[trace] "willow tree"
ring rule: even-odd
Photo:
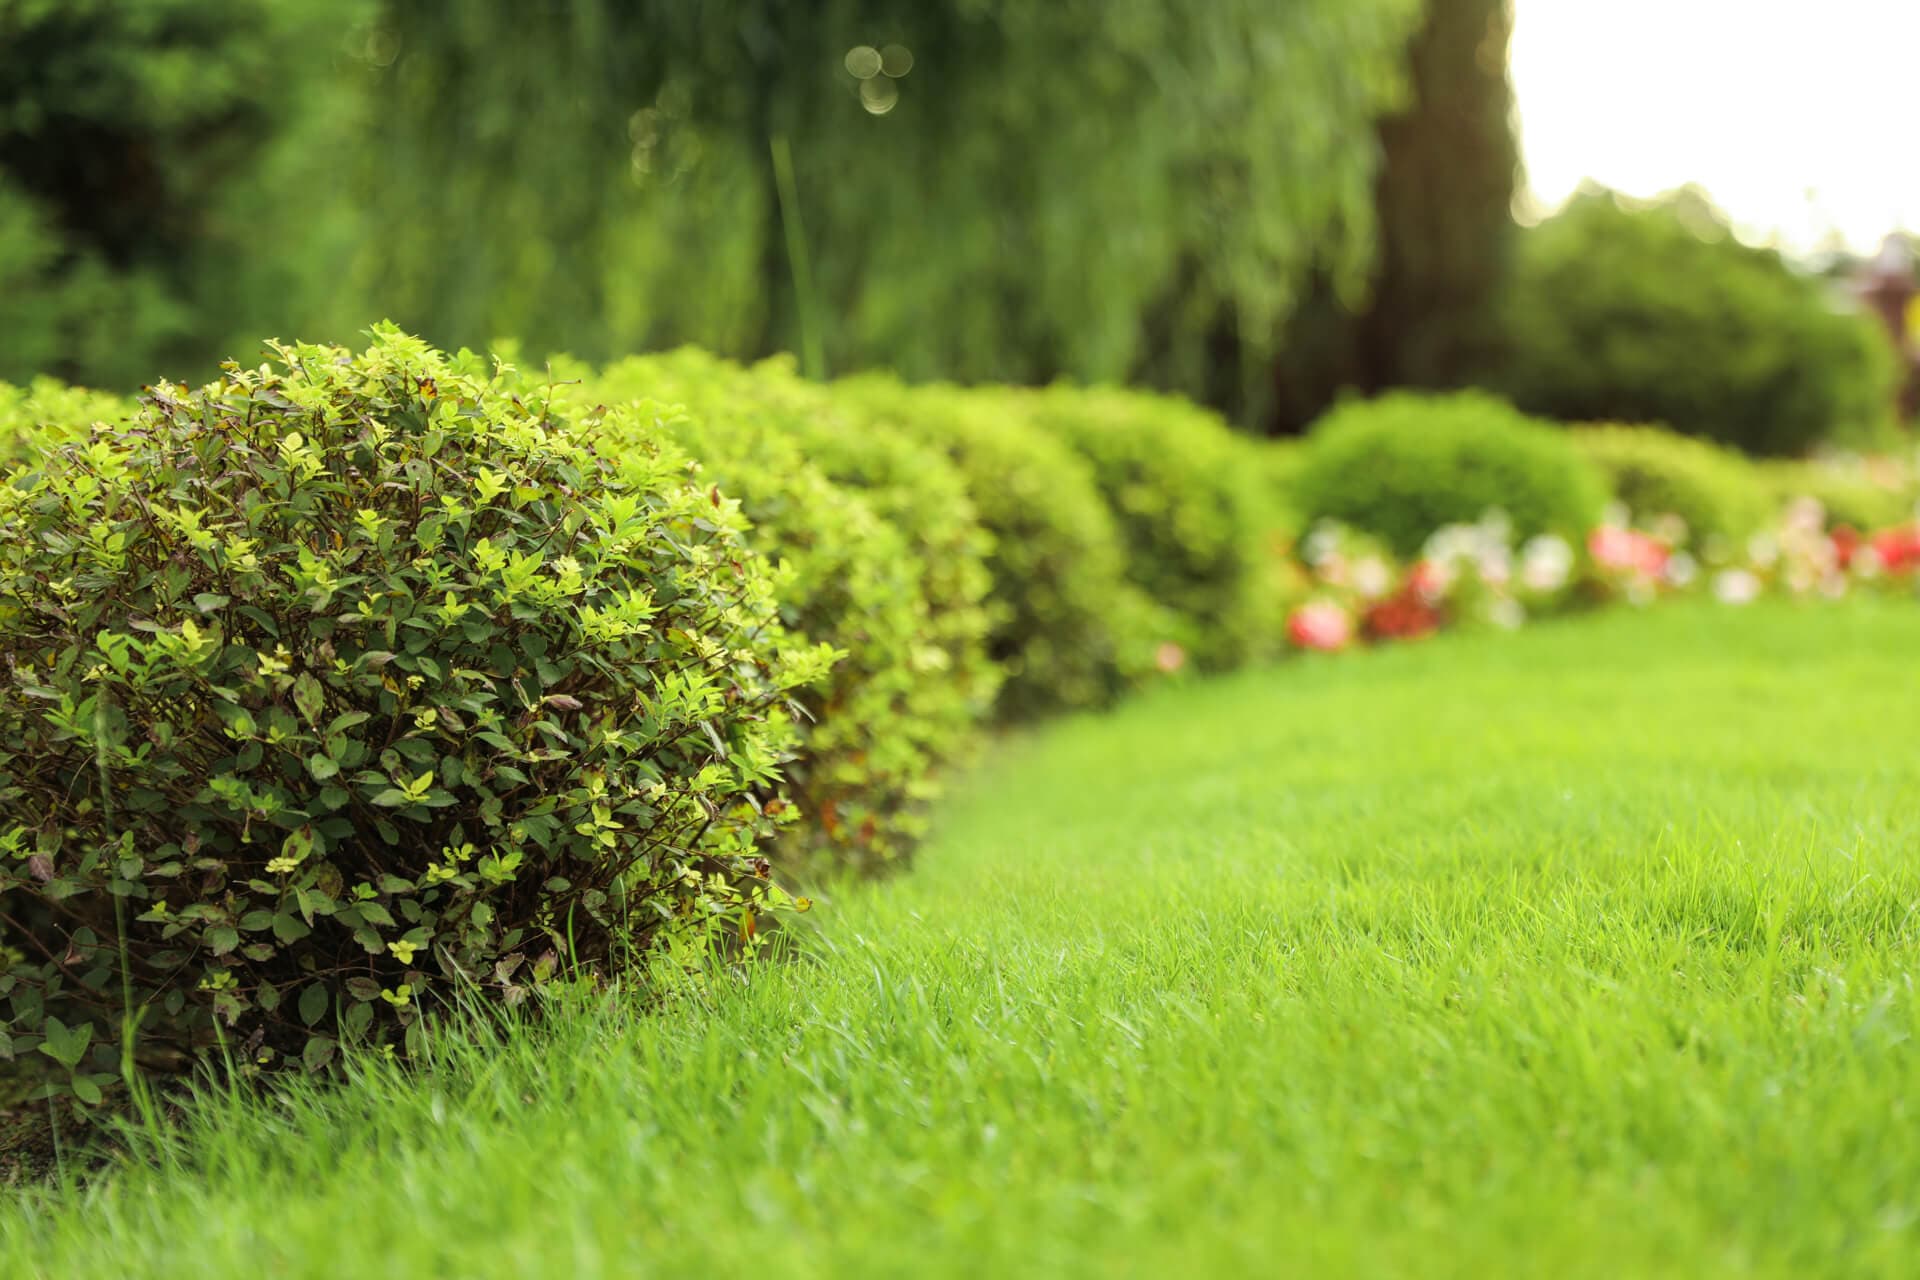
[[[869,364],[958,378],[1141,377],[1179,388],[1206,389],[1222,367],[1241,385],[1259,385],[1304,284],[1317,273],[1357,291],[1371,266],[1377,118],[1396,103],[1417,0],[870,0],[470,0],[457,6],[390,0],[360,43],[372,97],[354,147],[359,161],[338,177],[368,228],[339,292],[451,343],[505,334],[595,357],[690,339],[741,355],[790,348],[837,372]]]
[[[1507,57],[1512,25],[1511,0],[1425,0],[1425,17],[1407,52],[1410,92],[1403,106],[1380,120],[1381,164],[1375,191],[1378,252],[1367,287],[1358,295],[1342,280],[1326,280],[1297,312],[1276,368],[1276,413],[1281,426],[1296,427],[1314,417],[1343,386],[1372,391],[1394,386],[1451,387],[1474,381],[1496,365],[1501,341],[1496,304],[1510,273],[1516,233],[1510,207],[1521,174]]]

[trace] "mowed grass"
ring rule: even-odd
[[[0,1212],[0,1274],[57,1277],[794,1275],[798,1276],[1914,1274],[1920,1215],[1915,969],[1920,962],[1920,611],[1909,601],[1812,608],[1677,606],[1288,666],[1154,696],[1005,746],[950,805],[912,875],[824,902],[801,956],[652,1017],[594,998],[502,1049],[458,1049],[413,1080],[376,1066],[355,1086],[273,1102],[210,1102],[175,1149],[91,1184],[22,1193]]]

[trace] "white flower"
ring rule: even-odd
[[[1368,556],[1357,561],[1353,567],[1353,587],[1366,599],[1376,599],[1386,594],[1392,584],[1392,570],[1380,556]]]
[[[1722,603],[1730,605],[1746,605],[1759,596],[1762,584],[1756,575],[1744,569],[1726,569],[1716,575],[1713,582],[1714,596]]]
[[[1691,584],[1698,575],[1698,564],[1691,555],[1683,551],[1679,551],[1672,554],[1666,562],[1663,572],[1668,583],[1676,587],[1683,588]]]
[[[1784,525],[1789,531],[1817,533],[1824,529],[1825,512],[1821,503],[1813,497],[1801,497],[1795,499],[1789,504],[1784,517]]]
[[[1543,534],[1530,539],[1522,548],[1520,577],[1523,584],[1530,590],[1541,593],[1551,593],[1562,588],[1570,575],[1574,560],[1573,550],[1566,540],[1551,534]]]
[[[1336,554],[1341,537],[1340,529],[1329,522],[1323,521],[1315,524],[1304,541],[1303,549],[1304,557],[1308,563],[1317,567],[1324,561]]]

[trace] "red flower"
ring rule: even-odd
[[[1834,552],[1837,567],[1843,571],[1849,568],[1862,542],[1860,534],[1850,526],[1840,525],[1832,530],[1830,537]]]
[[[1881,531],[1872,537],[1871,545],[1888,573],[1910,572],[1920,567],[1920,523]]]
[[[1363,625],[1368,636],[1380,639],[1412,639],[1430,634],[1438,629],[1441,619],[1438,611],[1431,606],[1426,595],[1411,580],[1407,586],[1394,596],[1373,606],[1364,616]]]
[[[1345,610],[1336,604],[1324,601],[1314,601],[1296,608],[1288,619],[1287,632],[1291,643],[1300,648],[1329,652],[1345,648],[1353,639],[1352,622]]]
[[[1446,588],[1445,576],[1438,566],[1427,560],[1419,560],[1412,565],[1407,575],[1406,589],[1420,600],[1429,603],[1437,602],[1444,596]]]

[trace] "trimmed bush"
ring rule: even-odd
[[[1878,477],[1858,463],[1819,460],[1815,461],[1769,461],[1760,464],[1760,472],[1774,502],[1783,505],[1799,498],[1813,498],[1821,503],[1828,528],[1847,526],[1864,533],[1914,521],[1920,497],[1911,477]]]
[[[0,463],[7,465],[30,463],[50,448],[85,434],[94,423],[125,420],[133,414],[135,405],[121,396],[67,385],[54,378],[40,376],[24,387],[0,382]]]
[[[1116,519],[1125,544],[1130,580],[1167,613],[1168,639],[1181,644],[1204,670],[1224,670],[1277,647],[1282,623],[1281,603],[1267,591],[1271,580],[1264,563],[1266,535],[1277,516],[1262,496],[1254,444],[1234,434],[1216,414],[1178,397],[1113,388],[1058,385],[1036,392],[1012,393],[1036,425],[1058,436],[1091,464],[1094,478]]]
[[[0,645],[11,677],[0,703],[0,994],[6,1048],[59,1062],[74,1095],[92,1103],[126,1057],[157,1068],[184,1065],[223,1043],[244,1067],[328,1066],[341,1040],[415,1043],[424,1007],[459,988],[516,1001],[555,972],[620,971],[643,959],[690,960],[704,942],[745,933],[771,893],[759,847],[772,822],[758,799],[792,749],[788,696],[823,673],[831,655],[786,640],[774,611],[772,575],[744,544],[735,507],[690,478],[685,458],[645,424],[608,415],[627,452],[618,470],[591,451],[557,409],[383,327],[367,351],[275,346],[272,366],[227,372],[202,390],[160,385],[134,419],[98,430],[0,488],[0,512],[17,533],[0,544]]]
[[[1776,252],[1738,243],[1720,213],[1690,191],[1648,207],[1630,207],[1608,191],[1577,196],[1563,211],[1523,234],[1507,316],[1510,353],[1492,382],[1524,410],[1565,420],[1656,423],[1762,455],[1798,454],[1833,436],[1872,439],[1890,421],[1897,374],[1891,345],[1876,322],[1841,310],[1829,282],[1794,271]]]
[[[1690,545],[1697,549],[1717,540],[1723,543],[1748,537],[1776,514],[1778,504],[1762,472],[1750,460],[1733,451],[1657,428],[1608,425],[1575,429],[1568,434],[1581,453],[1604,473],[1613,494],[1638,520],[1671,514],[1685,521]]]
[[[934,527],[932,539],[911,539],[877,510],[873,487],[834,481],[809,455],[823,434],[833,429],[811,397],[789,388],[781,370],[749,370],[692,348],[619,361],[587,380],[582,394],[615,403],[652,398],[635,416],[656,421],[702,463],[702,476],[743,506],[757,548],[786,564],[779,598],[787,626],[846,653],[825,685],[803,700],[809,712],[803,759],[789,772],[792,791],[809,823],[791,830],[786,860],[823,856],[843,865],[868,866],[900,856],[923,831],[925,804],[937,793],[936,772],[962,749],[974,726],[983,694],[964,682],[980,678],[979,637],[955,651],[955,619],[932,604],[940,588],[928,554],[948,554],[949,525],[916,519],[919,532]],[[663,411],[660,404],[685,406],[688,412]],[[897,510],[900,497],[878,494]],[[948,497],[936,486],[927,502]]]
[[[1016,400],[990,389],[968,389],[947,385],[908,386],[888,375],[865,375],[835,384],[835,401],[881,430],[903,432],[945,453],[961,474],[993,546],[986,563],[992,580],[989,653],[1006,672],[997,707],[1004,718],[1022,719],[1061,709],[1102,705],[1151,670],[1156,633],[1153,606],[1126,580],[1126,561],[1118,530],[1086,462],[1064,443],[1030,425]]]
[[[1558,428],[1523,415],[1496,397],[1474,391],[1437,395],[1402,392],[1346,402],[1321,419],[1309,435],[1295,480],[1295,500],[1306,520],[1332,519],[1384,538],[1398,555],[1411,558],[1440,526],[1476,523],[1488,509],[1504,510],[1520,539],[1551,532],[1578,543],[1598,520],[1608,495],[1602,478]]]

